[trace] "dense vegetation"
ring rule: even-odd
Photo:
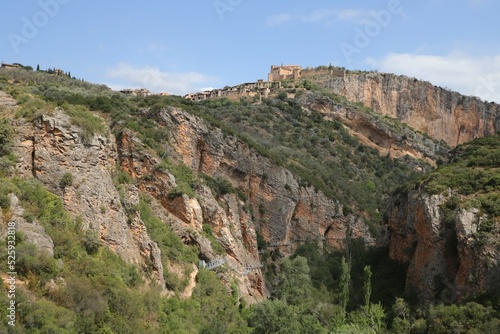
[[[236,286],[232,283],[230,293],[216,273],[201,269],[196,278],[197,285],[191,298],[183,299],[179,296],[198,257],[198,249],[185,244],[153,211],[148,196],[141,197],[138,206],[129,211],[139,213],[153,239],[161,249],[164,269],[174,264],[184,271],[184,280],[165,269],[164,276],[168,287],[175,295],[163,296],[160,288],[151,283],[152,268],[129,265],[100,243],[96,235],[83,229],[81,217],[72,218],[65,210],[61,199],[48,191],[38,181],[15,178],[11,173],[15,158],[11,150],[13,130],[8,120],[1,119],[0,126],[0,206],[6,215],[11,205],[8,194],[14,194],[20,199],[27,221],[38,221],[54,241],[54,258],[42,252],[17,233],[18,277],[27,284],[18,290],[18,326],[13,328],[1,321],[0,332],[9,333],[351,333],[495,333],[500,325],[500,303],[491,299],[484,305],[471,301],[463,305],[412,305],[412,295],[404,295],[405,268],[389,260],[386,249],[368,249],[358,240],[346,240],[346,251],[321,250],[316,242],[307,242],[298,248],[294,255],[284,260],[277,251],[264,252],[265,274],[273,295],[266,301],[249,307],[240,300]],[[394,161],[359,143],[339,122],[325,120],[318,114],[305,112],[298,101],[282,94],[262,102],[217,100],[198,104],[176,97],[131,97],[113,92],[107,88],[68,78],[24,70],[0,71],[0,89],[11,94],[21,104],[15,116],[34,119],[59,107],[64,109],[73,123],[83,128],[82,137],[86,142],[95,134],[105,134],[103,118],[108,120],[115,135],[123,128],[131,129],[150,150],[164,157],[168,130],[157,123],[157,115],[165,107],[174,106],[201,117],[225,132],[238,137],[259,152],[298,175],[304,184],[310,184],[353,211],[366,213],[375,228],[381,222],[386,200],[397,185],[413,174],[409,161]],[[410,186],[423,185],[436,194],[452,187],[460,196],[479,195],[469,199],[470,205],[479,203],[484,211],[492,216],[499,216],[499,136],[482,139],[456,149],[451,163],[413,182]],[[227,180],[197,174],[166,156],[156,168],[174,174],[179,185],[167,195],[174,197],[184,194],[194,197],[195,182],[204,182],[218,195],[234,193],[245,201],[245,194],[233,188]],[[348,103],[339,97],[328,95],[312,82],[302,82],[302,86],[338,103]],[[0,317],[5,320],[8,300],[5,291],[0,291]],[[116,173],[116,187],[132,182],[128,176]],[[73,177],[69,173],[58,181],[61,189],[71,185]],[[203,234],[216,245],[210,226],[204,225]],[[7,262],[3,252],[0,261]]]
[[[458,209],[476,208],[480,210],[480,214],[486,217],[479,226],[478,243],[483,244],[487,242],[489,237],[499,232],[500,222],[500,133],[494,136],[484,137],[456,147],[451,153],[450,162],[427,174],[421,176],[412,182],[406,184],[398,190],[404,193],[416,188],[421,187],[432,194],[444,194],[449,198],[441,210],[452,220]]]

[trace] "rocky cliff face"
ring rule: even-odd
[[[194,244],[199,248],[202,259],[208,262],[222,259],[228,264],[229,272],[222,274],[223,280],[237,279],[240,294],[248,300],[260,300],[267,294],[261,270],[257,244],[257,230],[273,249],[279,248],[284,254],[290,254],[293,249],[308,238],[327,241],[333,247],[342,247],[348,225],[353,230],[354,236],[364,238],[369,245],[374,242],[362,220],[352,216],[344,216],[340,206],[312,188],[300,187],[297,179],[287,170],[273,164],[270,160],[259,155],[244,143],[232,136],[225,136],[220,129],[209,126],[206,122],[179,109],[169,108],[162,111],[159,116],[159,123],[169,129],[169,155],[172,161],[181,161],[199,174],[203,173],[211,177],[223,177],[245,196],[246,200],[235,194],[216,195],[202,182],[195,188],[196,198],[167,195],[177,184],[173,175],[156,167],[161,161],[141,150],[142,144],[130,131],[124,131],[118,137],[118,152],[121,168],[135,179],[139,189],[153,197],[160,211],[164,210],[171,227],[188,244]],[[210,225],[216,239],[224,249],[224,254],[217,254],[211,244],[202,234],[204,224]]]
[[[158,247],[148,236],[143,223],[136,214],[128,217],[122,205],[119,194],[112,181],[112,172],[116,169],[117,157],[116,144],[112,136],[94,136],[88,143],[81,140],[81,129],[71,124],[69,117],[60,110],[56,110],[53,116],[42,116],[34,122],[19,120],[15,121],[16,134],[14,150],[18,158],[17,172],[22,176],[28,178],[34,177],[41,181],[48,189],[62,197],[66,208],[75,217],[82,217],[83,228],[94,230],[103,242],[128,262],[137,264],[144,267],[149,260],[153,263],[154,273],[158,282],[164,287],[163,270]],[[59,183],[65,173],[70,173],[73,177],[73,183],[63,189]],[[129,188],[126,193],[125,202],[138,198],[137,189]]]
[[[332,79],[327,85],[332,88],[334,93],[345,96],[350,101],[359,102],[381,114],[391,116],[436,139],[445,141],[448,145],[453,146],[470,141],[478,137],[494,134],[500,130],[500,105],[485,102],[473,97],[468,97],[409,77],[378,73],[362,73],[360,74],[349,74],[342,78]]]
[[[49,190],[63,198],[66,209],[75,217],[82,217],[83,228],[95,231],[103,243],[112,249],[129,263],[134,263],[144,268],[152,264],[154,276],[161,286],[165,286],[160,249],[150,238],[137,210],[140,193],[150,195],[155,213],[187,244],[197,245],[202,259],[208,262],[222,259],[230,270],[221,274],[221,278],[230,285],[231,280],[237,282],[240,295],[248,301],[260,301],[267,295],[257,245],[257,230],[272,248],[278,248],[286,255],[308,238],[325,241],[336,247],[342,247],[349,225],[355,237],[363,237],[368,244],[374,243],[363,220],[352,216],[343,216],[342,207],[311,187],[302,187],[290,172],[259,155],[245,144],[232,136],[224,136],[221,130],[208,125],[203,121],[180,110],[171,108],[160,113],[160,122],[170,130],[170,149],[173,160],[181,161],[198,173],[227,178],[247,199],[233,193],[218,195],[201,182],[196,188],[196,198],[181,196],[169,196],[169,192],[177,185],[175,177],[166,170],[157,169],[160,159],[148,153],[140,141],[129,131],[122,132],[116,141],[109,131],[107,135],[95,135],[85,142],[81,137],[81,130],[73,124],[63,110],[56,110],[52,116],[44,115],[33,121],[13,120],[16,130],[14,150],[18,158],[16,170],[22,177],[39,179]],[[134,184],[126,186],[120,193],[112,180],[118,166],[135,180]],[[223,249],[223,253],[217,252],[202,228],[204,224],[210,225],[214,236]],[[36,230],[33,239],[50,253],[49,241],[44,239],[43,231]],[[187,298],[195,285],[196,268],[191,273],[187,289],[182,294]],[[73,177],[72,184],[63,187],[60,180],[68,173]],[[172,263],[167,270],[182,275],[182,270]]]
[[[359,111],[359,108],[355,108],[336,103],[328,98],[318,98],[313,95],[307,96],[304,99],[304,105],[312,111],[321,113],[326,120],[338,120],[350,130],[350,133],[358,138],[362,144],[372,147],[378,150],[382,156],[388,155],[393,158],[397,159],[407,155],[415,159],[423,160],[431,165],[435,165],[438,160],[445,160],[449,149],[446,144],[443,143],[417,132],[390,119],[384,118],[377,114]]]
[[[8,223],[15,223],[16,230],[22,233],[24,240],[28,241],[36,246],[40,252],[52,257],[54,256],[54,245],[53,241],[42,226],[38,224],[38,221],[28,222],[24,217],[25,210],[20,206],[18,197],[10,193],[9,197],[11,202],[10,210],[7,212],[0,212],[0,238],[5,239],[8,232]]]
[[[430,195],[422,190],[415,190],[399,197],[389,209],[388,227],[391,232],[390,245],[390,257],[397,261],[408,265],[406,284],[406,290],[417,292],[419,300],[423,302],[438,300],[445,302],[454,302],[473,295],[496,287],[500,268],[499,259],[500,251],[498,238],[479,234],[478,230],[487,217],[476,208],[460,209],[451,214],[445,214],[443,207],[451,195]]]
[[[221,260],[228,264],[230,271],[221,274],[221,278],[227,282],[234,278],[237,283],[240,295],[248,301],[253,302],[262,300],[266,294],[257,249],[257,241],[255,229],[250,216],[245,210],[244,205],[234,194],[227,194],[216,199],[208,187],[200,184],[196,189],[196,198],[191,198],[185,194],[181,196],[170,196],[169,193],[177,184],[174,176],[167,171],[157,170],[156,165],[161,161],[146,153],[140,153],[141,143],[130,131],[123,131],[118,138],[119,157],[121,162],[121,168],[135,179],[139,189],[153,198],[152,206],[157,216],[170,225],[173,231],[187,244],[196,245],[200,252],[201,258],[208,263]],[[203,224],[211,225],[215,237],[224,249],[224,254],[216,253],[214,246],[203,233]],[[247,271],[248,266],[252,269]]]
[[[259,155],[245,144],[232,136],[225,136],[220,129],[213,128],[198,118],[177,109],[172,108],[161,112],[161,122],[170,129],[173,154],[194,170],[213,177],[221,176],[230,180],[233,186],[248,196],[250,207],[250,217],[257,226],[245,223],[246,227],[242,226],[243,235],[245,239],[245,232],[256,228],[271,246],[280,247],[286,254],[307,238],[318,240],[325,240],[334,247],[340,247],[345,239],[347,227],[350,226],[356,237],[362,237],[369,245],[374,242],[364,222],[354,216],[343,216],[342,207],[311,187],[300,186],[298,180],[287,170],[274,164],[268,159]],[[242,217],[249,219],[246,212]]]

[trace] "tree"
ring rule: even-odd
[[[278,298],[288,303],[288,304],[297,306],[304,303],[309,299],[310,299],[313,287],[310,275],[310,270],[305,257],[298,256],[292,260],[286,259],[282,262],[277,293]]]
[[[368,266],[368,265],[364,267],[364,282],[363,289],[364,295],[365,307],[369,307],[372,289],[372,284],[371,282],[372,274],[370,266]]]
[[[396,333],[409,333],[411,328],[410,317],[410,312],[408,304],[404,300],[403,298],[396,298],[395,304],[391,307],[394,314],[394,317],[392,325],[393,331]]]
[[[254,334],[302,334],[301,325],[297,316],[292,307],[288,305],[285,301],[279,300],[275,300],[271,301],[267,300],[259,304],[254,305],[251,310],[251,314],[249,318],[249,324],[254,330]]]
[[[95,254],[98,252],[99,248],[101,245],[99,241],[99,237],[98,237],[97,233],[91,230],[87,230],[84,235],[82,242],[83,245],[85,249],[89,255]]]
[[[40,66],[41,65],[37,64],[36,71],[40,71]]]
[[[341,272],[339,286],[340,293],[339,298],[339,303],[343,310],[345,314],[349,300],[349,296],[350,276],[350,271],[348,263],[346,261],[345,257],[342,257],[341,268]]]

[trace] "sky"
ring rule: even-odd
[[[119,1],[115,0],[21,0],[3,2],[0,17],[0,61],[70,71],[72,76],[96,83],[105,84],[114,89],[145,87],[154,92],[166,92],[178,95],[265,79],[271,65],[296,64],[305,67],[331,64],[353,70],[375,70],[409,76],[486,100],[500,102],[500,26],[498,18],[500,0],[360,0],[356,1],[250,0]]]

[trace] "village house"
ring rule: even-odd
[[[268,76],[268,82],[287,80],[297,80],[301,77],[302,67],[297,65],[283,65],[279,66],[273,65],[271,67],[271,71]]]
[[[147,89],[145,88],[141,88],[139,89],[124,89],[119,91],[122,93],[128,95],[137,96],[141,96],[145,97],[153,94]]]
[[[221,89],[215,89],[213,90],[195,93],[191,93],[184,96],[184,98],[197,102],[215,98],[231,98],[252,97],[267,98],[273,89],[277,89],[281,88],[281,82],[266,82],[263,80],[258,80],[257,82],[251,83],[246,83],[231,87],[225,87]]]
[[[3,61],[1,64],[1,68],[10,69],[16,69],[21,67],[19,65],[4,63]]]

